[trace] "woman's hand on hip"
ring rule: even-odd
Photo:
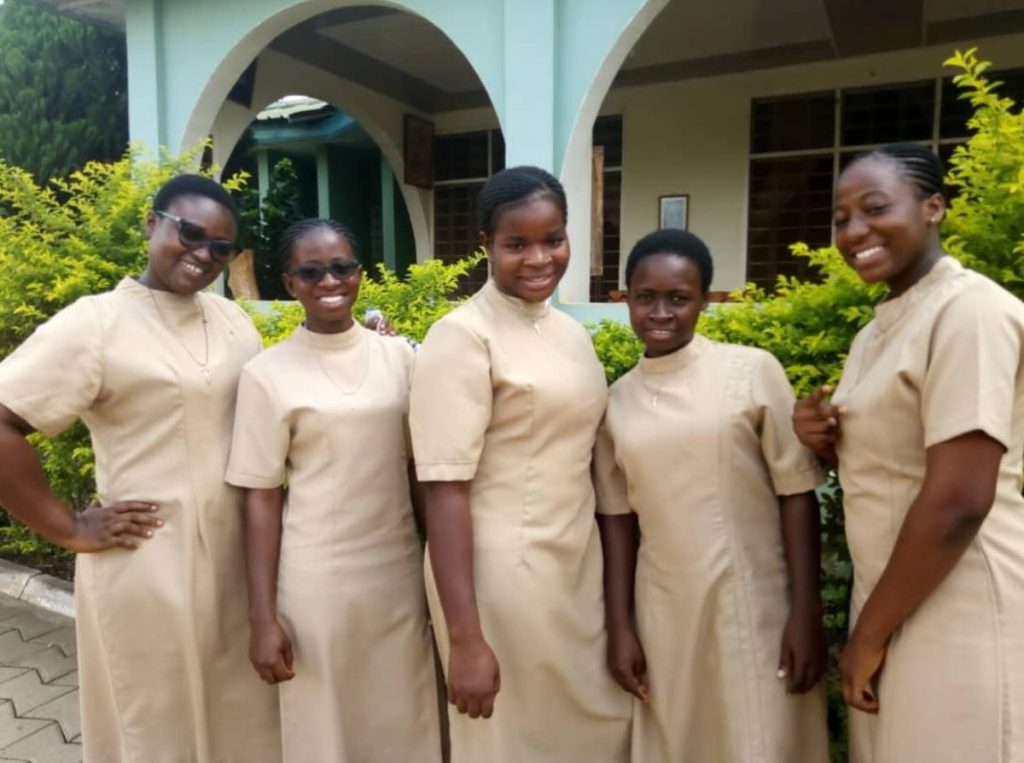
[[[83,511],[75,515],[74,528],[71,536],[60,542],[62,546],[76,553],[98,552],[113,548],[136,549],[143,540],[150,538],[164,522],[155,515],[157,507],[153,502],[132,500],[103,505],[96,500]]]
[[[500,689],[500,671],[499,664],[493,652],[483,638],[475,638],[464,641],[454,641],[449,649],[448,676],[448,699],[451,704],[455,705],[458,711],[472,718],[489,718],[493,714],[495,699]]]
[[[262,680],[269,684],[276,684],[294,678],[292,643],[289,636],[276,617],[275,618],[251,624],[250,649],[250,661]]]

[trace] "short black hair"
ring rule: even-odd
[[[629,288],[636,269],[642,260],[653,255],[668,254],[692,260],[700,273],[702,292],[707,294],[713,278],[713,262],[708,247],[698,236],[686,231],[675,229],[661,229],[648,234],[638,240],[628,255],[625,271],[626,287]]]
[[[290,263],[294,248],[298,241],[308,234],[320,230],[324,230],[333,233],[347,241],[355,256],[357,252],[357,242],[351,231],[343,224],[334,220],[323,218],[308,218],[296,222],[291,225],[282,233],[278,243],[278,254],[282,273],[287,273],[290,269]]]
[[[901,173],[917,190],[920,198],[925,199],[937,194],[944,195],[944,179],[945,173],[942,161],[929,147],[911,143],[895,143],[864,151],[856,155],[846,169],[864,160],[873,159],[893,162]]]
[[[504,207],[519,204],[536,195],[548,195],[561,212],[564,220],[568,220],[566,195],[563,187],[557,178],[545,170],[531,166],[518,166],[500,171],[488,179],[478,197],[478,218],[480,231],[487,236],[493,235],[497,216]]]
[[[154,198],[152,206],[153,211],[167,211],[172,203],[181,197],[195,196],[209,199],[219,204],[227,209],[231,215],[237,230],[240,226],[240,218],[236,202],[229,192],[220,184],[208,177],[196,174],[183,174],[174,177],[161,186]]]

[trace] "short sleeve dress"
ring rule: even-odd
[[[590,469],[593,442],[606,402],[606,383],[584,327],[546,304],[529,303],[504,294],[490,281],[470,300],[433,326],[419,353],[412,386],[411,428],[418,475],[422,481],[470,481],[476,595],[484,634],[500,663],[501,685],[493,716],[485,721],[450,712],[452,763],[621,763],[627,760],[631,700],[614,682],[606,668],[601,558]],[[443,662],[449,654],[444,616],[428,565],[428,600]]]
[[[278,575],[278,612],[293,644],[295,678],[280,685],[284,763],[361,763],[365,761],[409,761],[439,763],[441,755],[436,676],[423,587],[422,555],[410,500],[406,427],[413,351],[403,339],[380,336],[356,324],[340,334],[318,334],[300,326],[292,336],[248,362],[241,376],[228,482],[242,487],[269,489],[287,484]]]
[[[641,534],[635,584],[637,632],[645,650],[650,703],[635,702],[631,759],[648,763],[826,763],[828,756],[823,685],[804,695],[789,695],[776,675],[783,631],[789,612],[788,577],[781,531],[778,496],[812,491],[822,479],[813,455],[797,442],[790,425],[794,395],[779,361],[763,350],[714,342],[698,335],[679,351],[657,358],[646,358],[614,384],[594,457],[599,513],[608,514],[637,513]]]
[[[855,569],[851,621],[855,620],[886,566],[909,507],[923,485],[927,448],[969,432],[982,431],[1006,448],[1000,467],[994,504],[968,549],[947,577],[891,638],[879,685],[880,713],[874,717],[851,709],[851,760],[855,763],[960,763],[967,761],[1014,763],[1024,760],[1024,501],[1022,487],[1024,432],[1024,304],[996,284],[945,255],[920,281],[897,298],[878,304],[874,318],[855,339],[833,402],[846,406],[838,452],[845,507],[847,536]]]
[[[81,416],[91,433],[95,454],[98,497],[104,503],[135,499],[155,501],[165,525],[135,550],[115,549],[76,558],[76,615],[83,750],[85,763],[273,763],[281,758],[275,688],[263,685],[247,662],[248,626],[242,536],[241,494],[222,480],[229,450],[238,377],[244,363],[259,351],[260,338],[241,308],[207,292],[188,297],[152,290],[127,277],[111,292],[79,300],[46,323],[0,365],[0,401],[42,433],[55,436]],[[208,357],[204,357],[204,320],[208,336]]]

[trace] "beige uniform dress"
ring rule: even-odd
[[[424,481],[471,481],[475,590],[484,635],[500,665],[501,686],[491,719],[473,719],[450,711],[452,763],[618,763],[628,760],[630,698],[618,688],[606,670],[601,558],[590,470],[593,442],[606,402],[606,383],[584,327],[543,303],[529,303],[504,294],[490,281],[470,300],[433,326],[420,351],[412,387],[411,428],[419,478]],[[428,598],[443,661],[447,661],[449,646],[442,610],[428,565]]]
[[[826,763],[827,739],[823,685],[804,695],[789,695],[777,675],[783,630],[789,613],[788,580],[777,496],[810,492],[821,480],[815,458],[796,439],[791,426],[793,391],[778,360],[760,349],[717,343],[697,335],[683,349],[659,358],[646,358],[614,384],[594,457],[599,511],[603,514],[637,513],[641,534],[635,581],[636,622],[646,656],[650,703],[635,702],[632,760],[647,763]]]
[[[123,500],[153,500],[165,525],[135,550],[119,549],[77,556],[76,609],[83,748],[86,763],[273,763],[281,758],[275,690],[262,684],[249,666],[247,656],[248,633],[240,492],[224,483],[238,377],[243,364],[259,350],[260,338],[240,307],[207,292],[188,297],[151,290],[126,277],[113,292],[81,299],[49,320],[0,365],[0,401],[42,433],[55,436],[81,416],[91,432],[95,452],[98,499],[105,504]],[[204,358],[203,315],[209,335],[208,381],[200,366]]]
[[[847,406],[838,447],[848,540],[855,570],[851,622],[855,619],[887,564],[908,509],[923,484],[927,448],[972,431],[980,430],[1005,446],[993,508],[954,570],[892,636],[880,680],[878,717],[851,710],[851,760],[857,763],[1017,763],[1024,761],[1024,500],[1021,496],[1024,431],[1024,304],[1004,290],[946,255],[918,283],[897,298],[877,305],[874,319],[856,337],[833,402]]]
[[[279,686],[285,763],[438,763],[441,754],[435,670],[423,588],[422,554],[414,520],[408,482],[406,421],[413,350],[403,339],[382,337],[356,325],[339,334],[317,334],[300,326],[290,338],[259,355],[246,366],[241,377],[228,481],[241,487],[272,489],[287,483],[278,574],[278,612],[293,644],[295,678]]]

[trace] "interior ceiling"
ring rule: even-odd
[[[671,0],[633,47],[615,81],[616,86],[675,80],[870,54],[890,50],[961,41],[1024,31],[1024,0],[712,0]],[[323,13],[280,35],[271,45],[275,50],[376,90],[427,113],[489,105],[489,101],[472,67],[444,34],[422,17],[380,6],[354,6]],[[123,28],[123,0],[35,0],[64,13]]]

